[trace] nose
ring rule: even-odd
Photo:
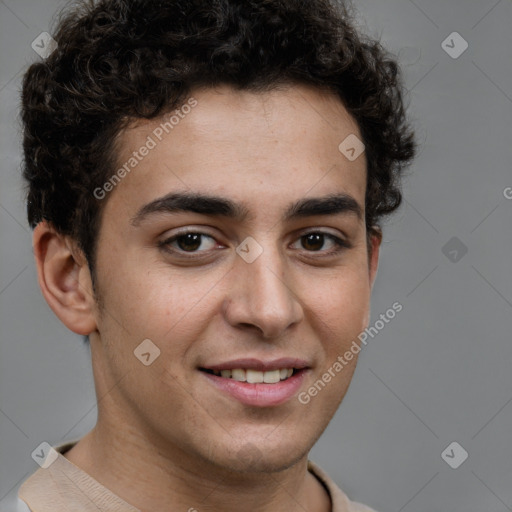
[[[229,294],[224,301],[224,315],[228,322],[236,328],[245,327],[256,328],[261,332],[261,336],[266,339],[276,339],[289,327],[299,322],[303,317],[303,310],[294,288],[294,284],[287,275],[286,265],[278,251],[265,248],[262,254],[252,263],[248,263],[238,256],[234,268],[230,274],[233,283],[229,288]]]

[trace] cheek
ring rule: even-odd
[[[210,309],[214,306],[211,299],[212,288],[219,279],[218,275],[206,274],[193,276],[182,269],[174,272],[168,267],[157,265],[150,269],[142,270],[142,265],[134,266],[135,271],[129,272],[125,269],[120,269],[120,280],[115,283],[106,302],[112,304],[113,312],[125,332],[133,342],[149,338],[164,352],[183,353],[189,343],[199,335],[211,313]]]
[[[323,331],[330,333],[329,339],[336,339],[338,344],[350,341],[365,329],[369,311],[370,301],[370,289],[368,273],[361,269],[360,271],[337,273],[328,278],[324,287],[316,287],[316,293],[310,295],[309,303],[315,316],[319,321],[318,327]],[[347,337],[352,338],[347,341]]]

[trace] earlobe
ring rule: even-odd
[[[379,259],[380,251],[380,247],[382,240],[382,230],[377,226],[373,226],[370,235],[370,242],[369,265],[370,281],[370,285],[372,288],[377,274],[378,268]]]
[[[69,329],[78,334],[88,335],[97,329],[95,310],[95,303],[92,286],[92,282],[86,259],[70,238],[57,233],[49,223],[43,221],[34,228],[33,245],[39,284],[43,295],[50,307],[57,316]]]

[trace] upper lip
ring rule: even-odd
[[[307,361],[297,358],[282,358],[264,361],[256,358],[243,358],[227,361],[219,364],[207,365],[202,366],[203,369],[222,371],[222,370],[243,369],[250,369],[258,371],[269,371],[287,368],[301,369],[309,367]]]

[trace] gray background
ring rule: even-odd
[[[406,78],[411,112],[422,148],[406,179],[404,188],[406,203],[385,227],[381,263],[374,291],[371,325],[397,300],[405,308],[364,347],[352,385],[338,413],[310,456],[326,469],[348,495],[382,512],[500,512],[512,510],[512,381],[511,377],[512,347],[510,330],[512,314],[512,201],[503,194],[512,184],[512,56],[512,2],[489,0],[356,0],[361,26],[399,56]],[[31,233],[26,224],[20,176],[20,139],[17,109],[21,74],[29,63],[39,58],[30,47],[33,39],[50,28],[53,15],[64,2],[55,0],[0,0],[0,106],[1,110],[0,267],[1,348],[0,369],[0,510],[8,510],[20,482],[38,467],[29,455],[43,440],[52,444],[85,434],[95,423],[96,411],[88,349],[55,318],[39,292],[31,249]],[[452,469],[440,455],[453,440],[463,446],[470,456],[458,469]],[[445,52],[441,43],[456,30],[470,45],[456,60]],[[454,247],[443,248],[452,237],[457,237]]]

